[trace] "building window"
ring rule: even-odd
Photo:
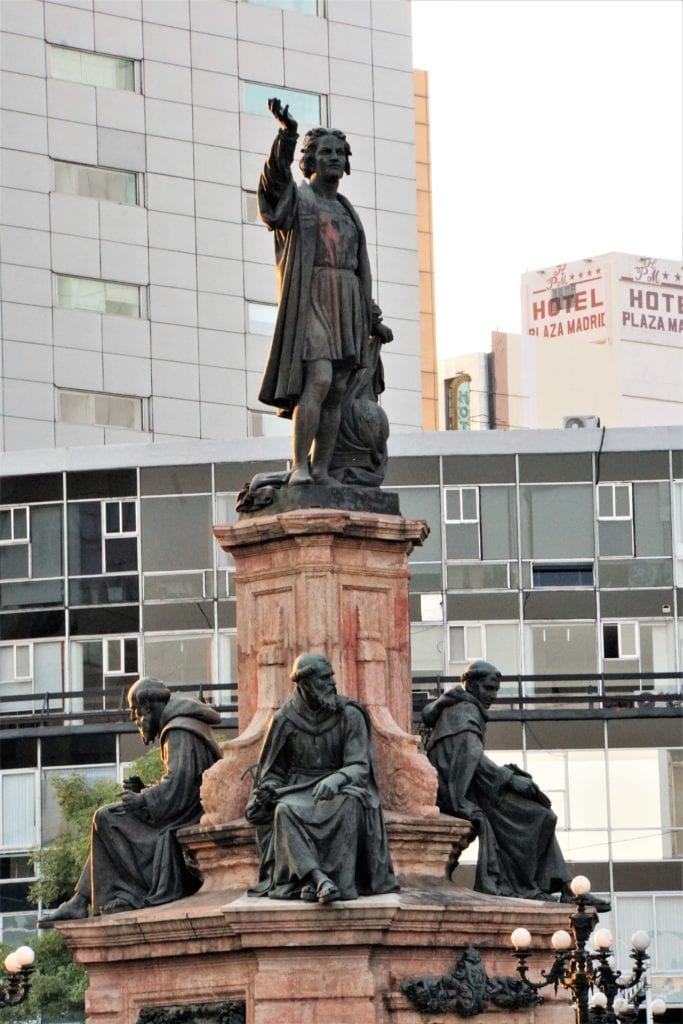
[[[72,699],[72,710],[76,712],[83,710],[88,711],[124,708],[127,690],[138,677],[138,638],[134,636],[72,641],[71,648],[71,690],[81,693],[81,697]]]
[[[242,194],[243,206],[243,218],[246,223],[253,224],[261,224],[261,219],[259,214],[257,194],[255,191],[243,190]]]
[[[479,493],[477,487],[459,487],[457,488],[446,488],[444,493],[447,553],[447,558],[454,560],[480,558],[479,511]]]
[[[35,934],[36,908],[29,900],[29,887],[35,879],[35,872],[30,863],[28,855],[20,853],[0,857],[0,940],[13,946],[30,940]]]
[[[36,819],[35,815],[36,795],[36,773],[32,770],[0,773],[0,846],[7,848],[27,849],[33,846],[36,840]]]
[[[144,638],[145,674],[163,679],[170,685],[174,683],[191,683],[204,684],[217,677],[214,668],[214,642],[213,633],[208,633],[195,635],[185,634],[150,636]]]
[[[633,528],[632,489],[630,483],[599,483],[597,489],[598,531],[600,556],[604,557],[629,556],[633,555]]]
[[[455,377],[446,381],[445,385],[446,391],[446,430],[471,430],[471,396],[470,392],[471,378],[468,374],[460,373]]]
[[[520,490],[520,501],[522,557],[541,560],[572,559],[592,559],[594,555],[594,528],[593,491],[590,484],[544,484],[540,485],[521,485]]]
[[[625,659],[637,659],[639,655],[638,640],[638,624],[634,622],[621,622],[617,623],[604,623],[602,628],[603,632],[603,656],[604,660]]]
[[[532,567],[532,584],[534,588],[593,587],[593,563],[567,564],[534,563]]]
[[[318,15],[320,12],[320,0],[249,0],[250,3],[277,8],[282,10],[309,15]]]
[[[94,198],[129,205],[136,205],[138,200],[137,174],[132,172],[113,170],[92,166],[54,161],[54,187],[56,192]]]
[[[140,431],[148,429],[147,422],[147,400],[131,396],[114,395],[102,393],[57,389],[58,405],[57,416],[59,422],[74,424],[90,425]]]
[[[77,277],[54,274],[56,286],[56,306],[66,309],[78,309],[137,318],[141,317],[141,288],[137,285],[81,277]]]
[[[242,108],[245,112],[272,118],[268,106],[268,99],[275,95],[281,100],[282,106],[289,105],[292,116],[300,123],[319,125],[323,124],[326,113],[323,109],[323,98],[318,94],[301,92],[270,85],[263,85],[251,82],[243,82],[242,95]]]
[[[460,676],[468,663],[481,658],[493,663],[503,674],[516,674],[519,670],[519,631],[517,623],[475,623],[464,625],[448,625],[448,675]],[[516,693],[516,684],[503,684],[500,691],[504,693],[512,688]]]
[[[50,77],[63,80],[130,91],[136,91],[136,62],[130,59],[111,56],[59,46],[48,45],[48,65]]]
[[[132,498],[124,501],[87,501],[70,503],[68,510],[69,532],[69,576],[88,576],[137,571],[138,566],[137,549],[136,511],[130,507],[136,505]]]
[[[36,707],[32,699],[33,694],[58,693],[62,690],[62,673],[63,653],[61,641],[41,642],[27,642],[4,644],[0,646],[0,694],[17,697],[16,701],[2,701],[2,712],[30,712]]]
[[[594,674],[598,672],[595,623],[567,622],[525,625],[525,672],[530,675],[553,675],[565,672],[569,675],[580,674]],[[527,695],[560,692],[576,688],[576,682],[557,680],[546,681],[525,681],[525,691]],[[582,693],[586,691],[586,683],[579,684]]]
[[[272,335],[274,328],[277,315],[278,305],[258,303],[249,301],[247,304],[248,333],[268,336]]]
[[[62,576],[62,509],[57,504],[31,507],[17,506],[0,509],[0,581],[48,579]],[[6,595],[3,589],[0,594],[1,604],[6,605]]]

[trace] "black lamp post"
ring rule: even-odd
[[[34,952],[29,946],[21,946],[6,957],[4,963],[6,974],[0,983],[0,1008],[18,1005],[26,999],[30,990],[30,977],[33,970]]]
[[[630,975],[625,977],[611,965],[613,937],[607,928],[594,929],[597,918],[594,912],[586,910],[586,900],[591,888],[590,881],[584,876],[578,876],[570,883],[577,909],[569,918],[569,931],[559,930],[552,935],[551,942],[556,954],[550,970],[541,972],[544,981],[535,984],[529,979],[527,965],[531,936],[526,928],[518,928],[513,931],[511,938],[517,960],[517,970],[524,983],[535,993],[551,983],[556,991],[561,986],[572,993],[575,1010],[575,1024],[610,1024],[635,1022],[646,997],[649,936],[645,931],[636,932],[631,939],[633,949],[630,955],[634,962]],[[662,999],[655,999],[648,1005],[651,1015],[658,1016],[666,1012],[666,1005]],[[586,948],[591,932],[597,952],[591,952]]]

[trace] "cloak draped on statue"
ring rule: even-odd
[[[272,784],[282,792],[274,806],[262,807],[253,796],[247,807],[246,817],[256,825],[261,864],[258,883],[249,894],[282,899],[297,898],[311,870],[319,869],[331,879],[339,890],[341,899],[354,899],[358,896],[396,891],[399,887],[393,871],[379,796],[370,722],[363,706],[344,696],[336,696],[336,710],[313,712],[296,692],[273,717],[259,761],[259,785]],[[342,774],[346,781],[337,795],[327,800],[313,800],[312,791],[319,780],[332,774]]]
[[[90,854],[76,889],[91,901],[94,915],[113,900],[124,900],[132,909],[163,904],[197,892],[200,879],[189,871],[174,832],[179,828],[198,822],[202,812],[199,796],[202,774],[222,756],[210,726],[220,723],[220,714],[214,709],[191,698],[171,697],[164,708],[159,735],[164,774],[159,783],[142,789],[144,809],[136,813],[126,810],[121,802],[98,809],[93,819]]]
[[[549,898],[549,893],[560,891],[570,876],[555,835],[557,820],[548,799],[534,784],[532,795],[520,794],[509,786],[514,775],[529,776],[514,765],[498,766],[484,754],[484,745],[487,715],[480,703],[463,686],[456,686],[423,708],[423,722],[432,729],[427,742],[427,754],[438,773],[437,804],[442,812],[471,821],[480,841],[474,889],[487,894],[540,899]]]
[[[275,251],[279,304],[273,337],[258,396],[263,403],[277,407],[281,415],[290,416],[303,391],[304,379],[304,348],[312,303],[312,286],[319,228],[318,201],[315,191],[306,180],[296,186],[290,169],[298,136],[280,129],[274,141],[259,182],[257,195],[261,219],[275,234]],[[371,271],[363,227],[353,207],[344,196],[337,194],[337,199],[356,226],[357,237],[357,273],[362,305],[362,325],[356,343],[358,358],[357,368],[368,366],[368,346],[373,314]]]

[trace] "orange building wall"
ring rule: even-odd
[[[422,429],[433,431],[438,430],[438,371],[437,366],[433,274],[432,217],[429,109],[429,89],[427,72],[415,69],[414,78],[416,143],[417,217],[418,235],[420,336],[421,346],[422,403]]]

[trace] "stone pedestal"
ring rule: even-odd
[[[417,738],[411,734],[412,698],[407,557],[415,544],[421,544],[429,531],[425,521],[351,510],[309,508],[267,516],[255,516],[213,529],[220,546],[234,557],[236,565],[239,724],[241,735],[223,746],[224,758],[206,773],[202,789],[203,825],[218,826],[242,816],[252,781],[247,777],[237,782],[243,771],[256,762],[270,716],[287,699],[293,688],[288,676],[293,661],[301,652],[324,652],[334,666],[340,691],[366,705],[371,718],[377,752],[380,790],[385,810],[419,818],[436,817],[436,774],[426,758],[417,751]]]
[[[242,889],[219,893],[210,891],[161,907],[59,926],[79,962],[89,968],[90,982],[86,1005],[88,1024],[137,1024],[141,1008],[242,1001],[246,1004],[246,1024],[453,1024],[459,1017],[417,1013],[400,990],[400,983],[410,977],[448,973],[468,943],[476,944],[488,976],[514,976],[509,934],[517,926],[527,927],[534,937],[533,979],[551,963],[550,935],[567,922],[567,909],[555,904],[483,896],[445,883],[433,883],[405,887],[398,893],[325,906],[247,897]],[[565,1024],[571,1014],[562,991],[541,1006],[512,1012],[493,1008],[468,1019],[485,1024]]]

